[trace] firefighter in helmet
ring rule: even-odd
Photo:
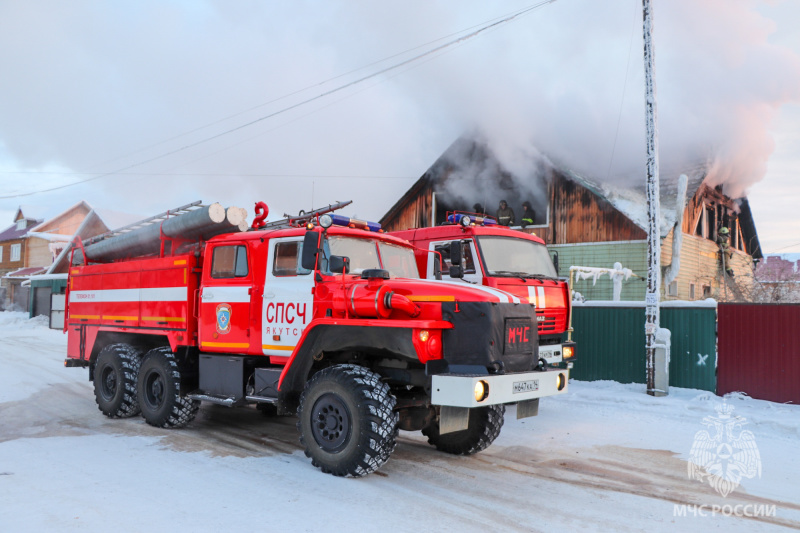
[[[535,220],[535,212],[528,201],[524,201],[522,205],[523,210],[521,217],[521,226],[524,228],[529,225],[533,225]]]
[[[499,225],[508,226],[514,225],[515,217],[513,210],[509,207],[506,200],[500,200],[499,208],[496,213],[496,218]]]
[[[732,255],[733,255],[729,245],[730,233],[727,227],[724,226],[719,229],[716,241],[720,249],[720,255],[721,261],[725,269],[726,274],[732,277],[735,275],[731,265]]]

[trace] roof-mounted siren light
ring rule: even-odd
[[[449,223],[462,225],[464,227],[472,225],[495,225],[498,223],[493,219],[488,217],[472,216],[461,213],[454,213],[447,216],[447,220]]]
[[[376,232],[381,232],[381,225],[378,223],[369,221],[365,221],[344,216],[335,214],[324,215],[325,216],[329,216],[331,220],[331,224],[334,225]],[[320,224],[322,225],[322,217],[320,217]]]

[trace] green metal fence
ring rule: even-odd
[[[644,305],[637,302],[628,307],[616,306],[593,306],[589,304],[574,307],[573,324],[573,338],[577,344],[578,359],[571,373],[573,379],[585,381],[610,380],[626,383],[645,383],[645,341],[644,326],[645,320]],[[716,391],[716,308],[707,307],[665,307],[661,309],[661,327],[671,330],[670,386]]]

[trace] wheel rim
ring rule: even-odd
[[[149,408],[153,409],[157,409],[163,404],[165,396],[165,383],[163,377],[160,373],[151,370],[145,377],[144,386],[144,393],[145,400]]]
[[[347,407],[339,397],[331,393],[327,393],[320,397],[313,406],[311,414],[311,425],[313,437],[319,446],[326,452],[337,452],[345,447],[349,439],[351,431],[351,416]]]
[[[117,388],[117,375],[112,366],[106,366],[101,370],[100,383],[100,392],[104,400],[109,401],[113,399],[116,394]]]

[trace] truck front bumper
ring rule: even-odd
[[[568,389],[569,369],[549,369],[548,370],[496,375],[469,375],[439,374],[432,376],[431,401],[432,405],[471,408],[493,405],[516,403],[566,393]],[[481,381],[488,391],[483,400],[476,399],[476,388]]]
[[[564,362],[569,364],[575,361],[575,342],[566,342],[561,344],[543,345],[539,345],[539,358],[545,360],[548,365],[555,365]],[[569,357],[565,357],[565,348],[569,349],[570,351]]]

